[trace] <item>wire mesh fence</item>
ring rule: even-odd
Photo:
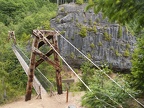
[[[43,87],[47,92],[50,92],[55,91],[54,85],[48,80],[46,76],[43,75],[41,71],[37,68],[35,70],[35,75],[36,77],[39,81]],[[16,49],[25,61],[29,66],[30,60],[21,49],[17,46],[15,46]]]

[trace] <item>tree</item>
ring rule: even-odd
[[[128,24],[133,23],[131,24],[136,23],[136,28],[140,30],[143,29],[144,25],[144,14],[142,14],[144,11],[144,1],[142,0],[93,0],[93,2],[90,2],[86,9],[87,10],[91,8],[92,6],[94,9],[94,11],[96,14],[101,11],[102,12],[104,17],[108,17],[110,21],[118,21],[116,22],[123,24],[128,23],[130,23]]]
[[[108,17],[110,21],[116,21],[124,25],[129,25],[133,31],[135,31],[136,36],[137,34],[137,46],[135,49],[133,56],[132,63],[132,67],[131,71],[132,71],[130,75],[128,75],[130,83],[133,86],[130,86],[136,89],[137,90],[141,90],[144,94],[144,85],[143,76],[144,72],[143,68],[144,64],[144,53],[143,49],[144,43],[144,33],[143,35],[144,27],[144,6],[144,0],[93,0],[93,2],[90,2],[86,9],[87,10],[91,8],[92,7],[94,8],[94,12],[97,13],[101,11],[103,13],[104,17]]]
[[[132,59],[132,67],[131,71],[132,69],[131,75],[128,76],[129,80],[130,83],[132,87],[133,87],[137,90],[141,90],[142,93],[144,93],[144,80],[143,82],[144,74],[144,68],[143,70],[144,64],[144,37],[142,37],[138,39],[137,46],[135,47],[137,47],[134,52]]]
[[[116,108],[123,108],[120,106],[123,106],[125,108],[130,108],[128,107],[135,108],[139,106],[135,105],[129,101],[132,101],[131,97],[119,87],[102,73],[105,72],[109,74],[111,73],[111,70],[106,66],[101,66],[103,67],[102,71],[92,68],[86,66],[91,65],[87,63],[87,64],[85,67],[84,65],[82,70],[87,70],[88,67],[89,69],[90,70],[86,72],[87,74],[88,75],[84,75],[85,77],[84,76],[85,80],[84,78],[83,80],[83,74],[82,77],[83,81],[88,83],[92,92],[86,92],[86,93],[82,98],[82,105],[88,108],[111,108],[112,106]],[[130,88],[130,86],[126,83],[123,81],[121,81],[121,76],[117,76],[113,79],[116,81],[125,88],[125,90],[134,95],[134,90]],[[89,73],[92,73],[90,76]]]

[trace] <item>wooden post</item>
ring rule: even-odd
[[[38,48],[38,40],[40,40],[36,37],[34,37],[32,48],[31,54],[31,58],[29,68],[28,79],[27,86],[26,90],[25,101],[27,101],[31,99],[32,88],[33,84],[34,73],[35,67],[36,56],[33,51],[35,49],[33,48]]]
[[[67,90],[66,95],[66,104],[68,102],[68,98],[69,86],[70,83],[74,82],[74,79],[63,79],[62,82],[65,83],[66,83]]]
[[[39,94],[37,96],[37,100],[38,98],[42,99],[41,94],[41,86],[39,86]]]
[[[58,94],[62,94],[62,84],[61,75],[60,71],[62,71],[58,68],[56,68],[56,76],[57,90]],[[54,45],[55,50],[56,49],[57,52],[58,50],[57,36],[55,34],[53,37],[54,41],[53,39]],[[60,66],[60,62],[58,56],[58,55],[55,51],[54,53],[54,60],[57,65]]]
[[[67,83],[67,88],[66,99],[66,103],[68,103],[68,95],[69,87],[69,83]]]

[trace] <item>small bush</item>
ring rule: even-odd
[[[124,57],[129,57],[130,55],[129,51],[130,50],[126,49],[123,54]]]
[[[92,57],[90,53],[88,53],[87,56],[90,60]]]
[[[114,47],[112,46],[111,45],[110,50],[114,50]]]
[[[106,32],[104,32],[104,39],[107,41],[111,41],[111,35],[110,35]]]
[[[118,50],[115,51],[116,56],[118,56],[118,57],[122,55],[118,52]]]
[[[94,43],[91,43],[90,46],[92,49],[95,47]]]
[[[94,32],[95,34],[97,31],[97,30],[96,26],[92,26],[94,27],[88,27],[87,30],[90,31]]]
[[[128,49],[130,48],[130,44],[128,42],[126,45],[127,50]]]
[[[82,5],[84,1],[82,0],[76,0],[76,4]]]
[[[87,36],[87,28],[85,26],[81,26],[80,30],[79,35],[83,38]]]
[[[60,11],[63,12],[65,11],[65,8],[63,6]]]
[[[98,46],[102,46],[103,45],[101,41],[100,43],[99,41]]]
[[[71,58],[75,58],[75,54],[72,52],[70,55]]]
[[[118,38],[122,37],[122,28],[123,27],[119,26],[118,33]]]

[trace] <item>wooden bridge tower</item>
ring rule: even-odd
[[[58,59],[58,54],[57,55],[56,51],[58,52],[58,47],[57,36],[58,34],[56,32],[48,30],[33,30],[33,38],[34,36],[32,47],[30,62],[29,67],[28,79],[26,91],[25,101],[27,101],[31,99],[32,88],[34,76],[34,71],[36,67],[40,65],[43,61],[45,61],[49,64],[53,66],[54,66],[54,67],[56,71],[56,76],[57,90],[58,94],[62,94],[62,84],[61,75],[60,70],[61,72],[59,57]],[[38,49],[44,45],[44,44],[48,45],[50,48],[50,50],[45,54]],[[49,58],[52,54],[54,56],[54,60],[52,60]],[[36,60],[36,56],[39,56],[40,59],[38,60]],[[50,43],[54,48],[54,50],[52,47],[51,49]]]

